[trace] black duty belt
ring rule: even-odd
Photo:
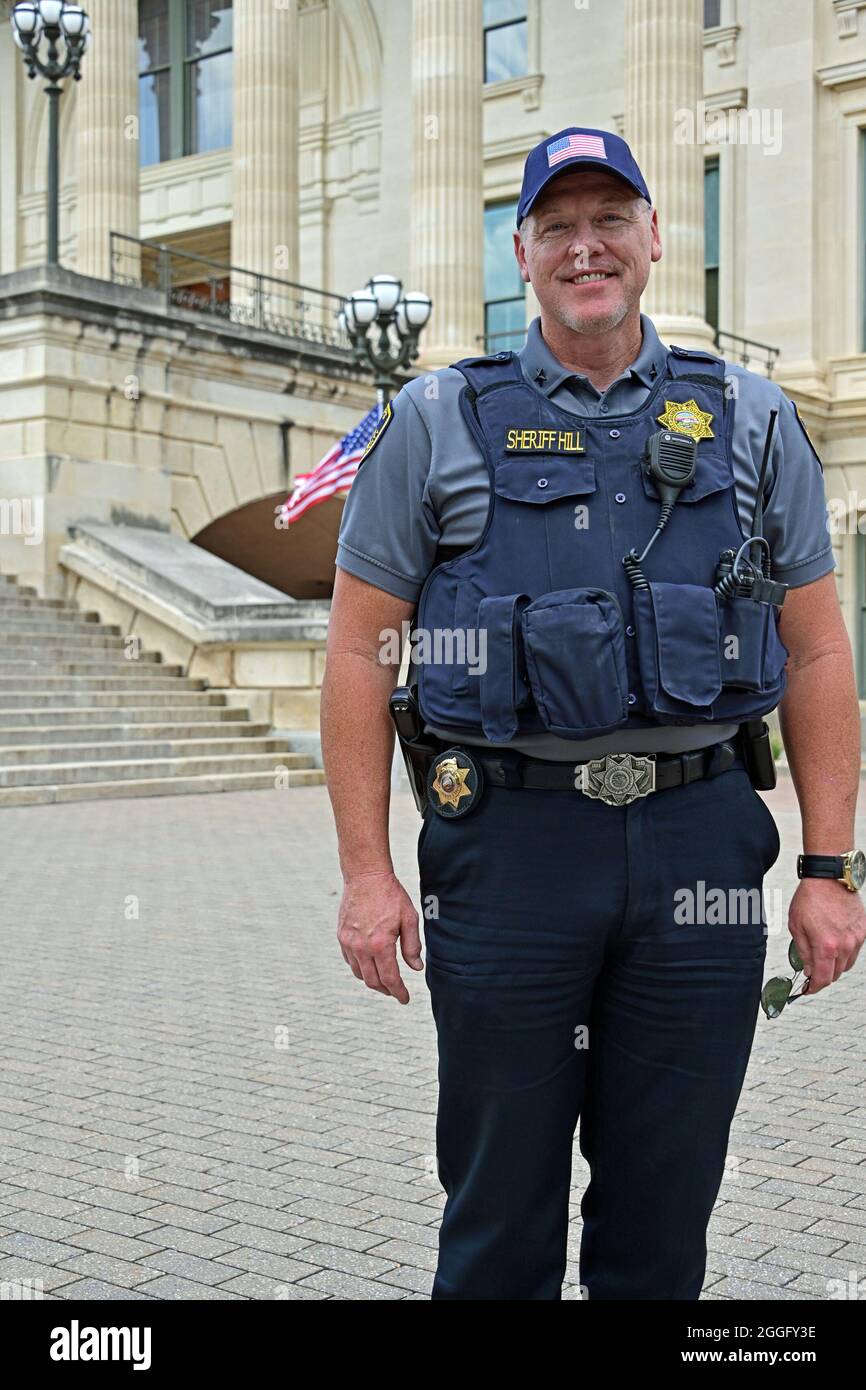
[[[470,746],[445,747],[430,760],[426,786],[434,809],[447,816],[463,814],[470,809],[485,782],[495,787],[574,790],[612,805],[625,805],[649,793],[719,775],[743,759],[738,737],[679,754],[663,753],[646,754],[616,753],[576,763],[534,759],[509,748],[493,754]]]

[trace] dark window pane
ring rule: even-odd
[[[525,20],[487,31],[485,35],[485,82],[494,82],[526,74],[528,69],[527,46],[527,25]]]
[[[706,165],[704,186],[705,198],[705,267],[718,267],[720,258],[719,253],[719,169],[718,162]]]
[[[210,57],[188,65],[189,101],[189,153],[199,153],[230,146],[232,137],[232,52]]]
[[[507,300],[524,295],[525,288],[519,272],[513,246],[513,234],[515,229],[516,203],[493,205],[485,209],[484,224],[484,301]]]
[[[139,72],[145,72],[153,68],[165,66],[169,60],[169,43],[168,0],[139,0]]]
[[[170,159],[169,71],[156,74],[143,75],[139,79],[139,107],[140,129],[139,156],[141,167],[154,164]]]
[[[525,19],[527,15],[527,5],[526,0],[484,0],[483,9],[483,22],[485,27],[504,22],[517,19]]]
[[[525,337],[525,286],[520,276],[513,248],[513,236],[516,213],[516,203],[494,204],[484,210],[484,272],[485,328],[488,350],[495,351],[521,347]]]
[[[233,39],[233,17],[231,0],[187,0],[187,57],[197,57],[231,48]]]
[[[704,0],[704,27],[707,28],[719,26],[721,22],[721,0]]]
[[[511,349],[518,350],[524,343],[526,334],[525,321],[525,303],[522,297],[515,300],[486,305],[485,314],[486,350],[490,352],[504,351]]]
[[[719,273],[717,268],[705,270],[705,315],[707,323],[715,329],[719,328],[718,319],[718,287]]]

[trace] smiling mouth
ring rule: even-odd
[[[594,284],[599,284],[611,278],[616,278],[613,272],[586,272],[570,278],[565,282],[579,286]]]

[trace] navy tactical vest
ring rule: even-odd
[[[453,364],[467,379],[460,397],[460,411],[484,454],[490,477],[490,503],[485,529],[474,547],[431,570],[419,598],[413,640],[421,715],[431,724],[480,734],[495,744],[540,731],[578,740],[621,729],[743,721],[774,709],[785,691],[787,650],[778,635],[778,607],[739,596],[720,600],[713,591],[721,551],[739,549],[746,538],[737,511],[731,453],[735,401],[725,392],[724,361],[709,354],[671,346],[665,366],[641,410],[625,416],[585,417],[560,409],[526,381],[515,353],[465,359]],[[639,556],[659,523],[660,500],[643,461],[649,437],[661,429],[698,434],[696,477],[680,493],[671,518],[641,564],[647,587],[634,588],[621,560],[633,548]]]

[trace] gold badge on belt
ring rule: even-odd
[[[451,748],[433,758],[427,778],[428,797],[433,810],[442,817],[448,819],[464,815],[475,806],[483,787],[483,780],[480,767],[463,749]]]

